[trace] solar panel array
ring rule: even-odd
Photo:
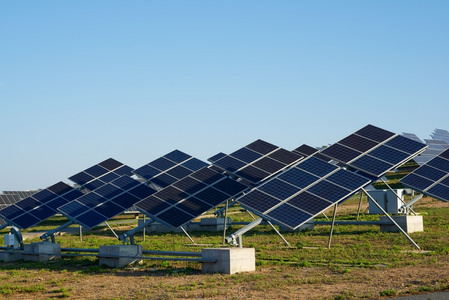
[[[431,136],[434,140],[440,140],[445,141],[448,145],[449,143],[449,131],[441,129],[435,129]]]
[[[378,178],[384,175],[387,171],[391,170],[404,163],[424,150],[427,146],[423,144],[372,125],[367,125],[353,134],[332,145],[319,153],[355,169],[359,170],[365,173]]]
[[[69,178],[70,180],[91,191],[113,180],[118,178],[123,175],[131,176],[133,169],[114,159],[110,158],[89,168],[70,177]]]
[[[449,201],[449,149],[447,149],[431,160],[411,173],[401,179],[400,182],[406,186],[440,200],[443,201]]]
[[[7,224],[15,226],[22,229],[25,229],[35,225],[44,220],[57,213],[57,208],[83,195],[81,191],[77,190],[62,182],[59,182],[55,184],[9,206],[1,210],[0,211],[0,216],[5,220]]]
[[[269,180],[237,200],[243,207],[266,219],[270,220],[276,223],[284,225],[292,229],[296,229],[313,217],[333,205],[346,199],[355,193],[361,188],[372,181],[367,178],[341,168],[312,156],[300,162],[293,167]]]
[[[3,194],[8,195],[17,195],[21,199],[31,196],[39,191],[40,190],[27,190],[25,191],[3,191]]]
[[[241,183],[226,176],[209,167],[203,167],[203,168],[178,181],[137,203],[135,205],[140,211],[151,218],[169,226],[177,228],[201,215],[205,212],[229,199],[233,198],[248,188],[245,184]]]
[[[302,159],[302,156],[259,139],[252,143],[230,154],[219,157],[215,156],[209,159],[214,166],[239,177],[254,184],[258,184],[269,177],[292,164]]]
[[[133,173],[146,181],[163,188],[192,173],[208,165],[208,164],[179,150],[174,150],[166,155],[155,160],[133,171]]]
[[[73,201],[58,208],[59,211],[70,220],[85,227],[91,228],[96,226],[121,213],[132,206],[137,202],[157,191],[138,181],[133,179],[127,175],[122,176],[84,195]]]
[[[0,194],[0,209],[2,209],[15,203],[21,200],[21,199],[23,199],[16,194]]]

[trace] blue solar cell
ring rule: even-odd
[[[323,180],[307,189],[307,191],[322,198],[331,202],[334,203],[344,199],[349,196],[352,192],[324,180]]]
[[[148,180],[161,173],[160,172],[160,171],[148,165],[145,165],[133,171],[133,173],[144,178]]]
[[[371,182],[371,180],[367,178],[363,177],[352,172],[341,169],[327,177],[326,180],[348,189],[351,190],[356,190],[366,185]]]
[[[286,165],[289,165],[301,159],[303,156],[289,151],[281,148],[280,148],[275,151],[274,152],[269,154],[268,157],[276,160]]]
[[[5,219],[11,220],[12,219],[22,214],[23,212],[23,210],[14,205],[11,205],[5,208],[0,211],[0,215]]]
[[[242,168],[247,164],[239,160],[229,156],[226,156],[215,162],[214,161],[214,165],[224,169],[230,172],[234,172]]]
[[[193,159],[190,159],[181,164],[183,166],[193,171],[197,171],[204,167],[207,167],[208,165],[208,164],[196,158],[191,158]]]
[[[211,205],[211,206],[215,206],[229,199],[229,195],[226,194],[212,187],[209,187],[194,195],[197,197],[197,198]]]
[[[288,170],[279,176],[277,177],[280,179],[296,186],[300,188],[304,188],[308,186],[319,179],[320,178],[313,175],[299,169],[295,167]]]
[[[141,211],[145,213],[148,213],[152,215],[155,215],[160,212],[170,207],[170,205],[164,201],[152,195],[138,202],[137,202],[135,206]]]
[[[98,220],[106,220],[106,217],[101,214],[98,213],[98,212],[91,210],[77,217],[77,219],[81,225],[86,226],[84,227],[92,228],[101,223],[102,222],[98,223]]]
[[[52,216],[57,213],[57,212],[50,207],[45,205],[44,205],[30,211],[28,212],[32,215],[39,220],[39,222],[48,218]],[[36,224],[31,224],[34,225]]]
[[[423,191],[425,190],[433,184],[433,181],[427,179],[418,175],[411,173],[406,176],[400,180],[401,183],[407,186],[417,190],[419,191]]]
[[[279,222],[284,224],[291,228],[295,229],[302,224],[313,217],[313,216],[287,204],[283,204],[273,210],[267,214],[267,216],[276,220]]]
[[[291,199],[286,202],[312,215],[315,215],[326,209],[332,205],[332,203],[310,193],[306,191],[304,191],[299,194],[295,196]]]
[[[248,148],[261,154],[265,155],[277,149],[278,147],[274,145],[259,139],[252,143],[246,146],[246,148]]]
[[[84,183],[84,187],[91,191],[92,191],[101,187],[106,183],[99,179],[96,179],[92,181],[85,184]]]
[[[226,178],[213,184],[213,187],[227,194],[232,197],[237,195],[239,194],[248,188],[247,186],[241,183],[229,178]]]
[[[101,187],[95,190],[95,193],[107,199],[110,199],[118,195],[118,194],[122,193],[122,190],[111,184],[106,184]]]
[[[139,185],[134,188],[131,189],[127,192],[135,196],[140,199],[143,199],[155,193],[157,191],[150,187],[143,185]]]
[[[317,176],[322,177],[338,169],[338,167],[319,159],[314,157],[309,157],[309,158],[299,163],[296,167],[303,170],[313,174]]]
[[[57,209],[60,211],[64,214],[71,217],[75,217],[86,210],[86,206],[82,205],[79,203],[75,201],[74,201],[60,207]]]
[[[449,159],[449,149],[448,149],[444,151],[439,154],[438,156],[444,158]]]
[[[356,158],[362,154],[363,153],[354,150],[345,146],[341,145],[337,143],[332,145],[320,152],[320,154],[324,155],[341,162],[346,163]]]
[[[98,165],[95,165],[85,170],[84,172],[94,177],[100,177],[100,176],[105,174],[110,171]]]
[[[58,197],[57,195],[45,189],[43,190],[38,192],[32,195],[32,197],[42,203],[45,203],[50,201]]]
[[[113,172],[110,172],[100,177],[101,181],[106,182],[104,183],[108,183],[120,177],[121,176]]]
[[[253,183],[258,183],[263,180],[270,176],[270,174],[258,168],[251,166],[253,165],[249,165],[234,174]]]
[[[176,182],[178,179],[165,173],[163,173],[151,179],[151,183],[158,185],[160,187],[164,188]]]
[[[353,134],[339,141],[338,144],[340,144],[358,151],[364,153],[378,145],[379,143],[354,134]]]
[[[282,201],[290,197],[296,193],[300,190],[299,188],[288,183],[280,180],[278,179],[274,179],[270,181],[259,187],[259,190],[268,194]]]
[[[204,202],[195,197],[191,197],[178,204],[177,205],[176,207],[192,215],[193,216],[198,216],[202,214],[204,212],[212,208],[211,205]]]
[[[15,224],[17,226],[21,228],[28,228],[40,222],[40,220],[28,213],[26,213],[14,219],[13,221]]]
[[[182,166],[179,165],[167,171],[166,173],[178,179],[181,179],[187,176],[192,173],[192,171]]]
[[[386,130],[376,127],[372,125],[367,125],[361,129],[356,132],[355,133],[359,135],[378,142],[382,142],[394,136],[395,134]]]
[[[61,196],[64,199],[68,201],[71,201],[76,199],[84,195],[81,191],[73,189],[73,190]]]
[[[123,165],[123,164],[115,160],[115,159],[110,158],[98,164],[100,166],[107,169],[107,170],[111,171]]]
[[[449,172],[449,160],[441,158],[442,157],[435,157],[426,164],[427,166],[431,166],[443,171],[448,172]]]
[[[207,159],[209,161],[213,163],[214,162],[226,156],[226,154],[221,152]]]
[[[161,171],[163,171],[167,170],[177,164],[163,157],[161,157],[147,164]]]
[[[253,190],[245,195],[239,199],[238,198],[238,202],[242,205],[247,207],[251,210],[255,210],[261,212],[259,213],[263,213],[281,202],[275,198],[268,195],[257,190]]]
[[[423,177],[427,178],[433,181],[437,181],[444,177],[447,174],[444,172],[434,168],[427,165],[424,165],[422,166],[413,172],[413,174],[422,176]]]
[[[209,168],[203,168],[198,171],[191,174],[190,176],[208,185],[209,185],[223,178],[225,176]]]
[[[111,201],[109,201],[104,203],[94,208],[94,212],[95,211],[103,215],[109,219],[121,213],[125,208],[122,207],[116,204]]]
[[[449,187],[446,186],[441,184],[437,184],[431,188],[427,191],[428,194],[434,196],[434,197],[443,201],[449,201]]]
[[[190,177],[187,177],[173,184],[173,186],[182,190],[189,194],[193,194],[206,187],[207,185],[195,179]]]
[[[389,170],[393,168],[394,166],[388,163],[382,161],[373,157],[371,157],[367,155],[365,155],[351,163],[350,166],[361,170],[367,173],[369,173],[375,176],[380,177]]]
[[[230,156],[231,156],[247,163],[250,163],[256,160],[262,156],[262,154],[256,152],[246,148],[242,148],[230,154]]]
[[[449,186],[449,177],[447,177],[443,179],[440,181],[440,183],[445,185],[448,186]]]
[[[165,155],[164,157],[176,163],[180,163],[190,158],[191,158],[191,156],[183,152],[178,150],[175,150]]]
[[[411,155],[416,153],[426,148],[426,145],[416,141],[410,139],[403,136],[396,136],[390,140],[385,143],[385,145],[389,146],[407,153]]]
[[[270,174],[273,174],[277,172],[286,166],[286,165],[268,157],[263,157],[252,164],[252,166],[254,166],[260,169],[265,171]]]
[[[46,206],[50,207],[51,208],[56,211],[59,207],[68,203],[69,201],[66,200],[61,197],[59,197],[47,203]]]
[[[158,215],[157,214],[157,218],[161,221],[166,223],[176,228],[181,226],[192,219],[193,216],[182,211],[175,207],[173,207]]]
[[[30,197],[28,198],[26,198],[14,204],[18,207],[24,210],[24,211],[28,211],[42,204],[42,203]]]
[[[190,196],[186,193],[172,186],[170,186],[161,190],[154,194],[154,196],[160,198],[160,199],[165,201],[170,204],[174,204]]]
[[[50,191],[58,195],[62,195],[73,190],[73,188],[62,182],[59,182],[47,188]]]
[[[410,155],[406,153],[399,151],[384,145],[382,145],[368,153],[368,155],[372,156],[379,159],[387,162],[393,165],[396,165],[402,162],[403,162],[410,157]]]
[[[307,157],[314,154],[319,151],[317,149],[305,144],[304,144],[293,150],[293,152],[298,153],[303,156],[306,157]]]
[[[140,201],[140,199],[128,193],[124,193],[112,199],[111,201],[117,204],[126,209],[130,208],[135,204]]]
[[[69,177],[70,180],[81,185],[83,185],[88,182],[94,179],[94,177],[86,173],[82,172],[79,173],[73,176]]]
[[[115,173],[120,176],[125,175],[132,176],[133,168],[129,167],[130,166],[123,165],[123,166],[113,171],[113,173]],[[102,179],[104,180],[103,177]]]
[[[139,182],[125,175],[111,182],[111,184],[112,184],[124,190],[127,190],[132,188],[140,184]]]

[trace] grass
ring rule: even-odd
[[[49,297],[68,298],[78,295],[78,283],[88,281],[92,277],[118,278],[135,275],[148,282],[147,286],[153,291],[134,293],[133,298],[144,299],[152,295],[156,298],[188,298],[213,297],[234,298],[247,292],[263,294],[268,291],[287,290],[294,286],[302,287],[341,284],[361,284],[368,279],[360,275],[370,271],[397,270],[411,266],[417,268],[429,266],[448,269],[445,262],[449,253],[449,206],[435,208],[433,200],[426,199],[422,205],[417,205],[414,209],[424,215],[424,232],[412,233],[412,238],[425,250],[430,250],[425,254],[413,252],[414,248],[402,234],[380,232],[379,227],[371,225],[337,225],[334,232],[331,249],[327,249],[330,226],[326,225],[315,226],[313,230],[302,232],[283,232],[284,236],[292,247],[287,247],[271,227],[260,225],[243,236],[244,245],[254,247],[256,251],[257,272],[225,276],[221,274],[200,275],[201,264],[193,262],[157,261],[146,261],[132,269],[112,269],[100,266],[97,257],[72,257],[53,262],[17,262],[0,264],[0,295],[34,295],[45,294]],[[351,288],[340,291],[336,290],[325,299],[343,299],[387,297],[399,295],[445,290],[449,288],[449,275],[440,280],[420,281],[401,288],[387,287],[361,292]],[[136,242],[146,250],[159,250],[199,252],[203,247],[194,246],[183,233],[152,233],[147,235],[144,242],[141,234],[136,235]],[[120,243],[108,229],[100,227],[83,235],[82,242],[77,235],[65,235],[56,237],[62,248],[97,248],[101,245],[108,245]],[[190,232],[191,237],[199,244],[209,244],[213,247],[221,247],[222,232]],[[338,220],[356,220],[353,208],[358,206],[359,197],[354,197],[343,204],[338,214]],[[63,217],[53,217],[31,230],[42,231],[54,228],[66,222]],[[238,207],[233,207],[229,214],[233,221],[252,221],[251,217]],[[112,226],[119,235],[133,228],[135,224]],[[379,216],[362,214],[361,220],[376,220]],[[101,290],[108,289],[108,283],[103,282],[96,287]],[[234,232],[243,226],[232,226],[227,233]],[[134,216],[121,216],[118,220],[132,220]],[[115,295],[106,298],[125,299],[124,295]],[[25,242],[38,242],[39,237]],[[40,282],[34,282],[39,277],[45,278]],[[155,275],[160,279],[156,282],[152,281]],[[175,285],[176,280],[183,283]]]

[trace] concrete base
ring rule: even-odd
[[[255,248],[211,248],[209,249],[202,249],[202,259],[214,259],[218,260],[214,263],[202,262],[202,273],[218,273],[233,274],[241,272],[248,272],[255,271]]]
[[[279,226],[279,232],[296,232],[309,230],[313,230],[314,226],[314,221],[312,218],[312,220],[302,225],[298,228],[295,230],[293,230],[285,226]]]
[[[13,253],[4,253],[0,252],[0,261],[7,262],[11,262],[24,259],[23,258],[23,254],[21,252]]]
[[[39,243],[25,244],[24,249],[23,259],[26,261],[42,262],[52,260],[61,259],[61,247],[59,243],[43,242],[37,242]]]
[[[406,233],[421,232],[423,231],[423,220],[422,216],[414,216],[397,215],[391,217]],[[379,226],[381,231],[382,232],[400,232],[399,228],[390,221],[387,216],[380,217],[380,221],[386,223]]]
[[[118,268],[124,267],[132,263],[140,260],[133,257],[142,257],[142,245],[109,245],[107,246],[100,246],[99,251],[99,257],[100,255],[99,264],[101,265],[105,265],[109,267]]]

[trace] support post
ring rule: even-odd
[[[333,216],[330,232],[328,243],[328,249],[330,249],[331,245],[331,241],[334,227],[336,215],[338,204],[336,203],[334,207]]]
[[[363,192],[360,192],[360,198],[358,207],[357,216],[356,220],[359,220],[359,218],[361,207],[363,196]]]
[[[394,225],[398,227],[398,228],[406,237],[417,249],[421,251],[421,249],[407,233],[397,224],[394,220],[377,202],[374,198],[372,198],[362,187],[362,189],[371,200]]]
[[[190,240],[194,245],[196,243],[194,241],[184,228],[181,226],[180,227],[180,228],[184,233]]]
[[[106,220],[105,222],[104,222],[114,235],[118,240],[119,237],[118,236],[108,223]]]
[[[223,234],[222,245],[225,245],[226,232],[227,222],[227,218],[228,208],[229,200],[227,200],[226,203],[225,208],[224,223]]]
[[[273,229],[281,238],[288,247],[290,247],[290,244],[288,242],[282,235],[274,226],[270,221],[266,220],[266,221]]]

